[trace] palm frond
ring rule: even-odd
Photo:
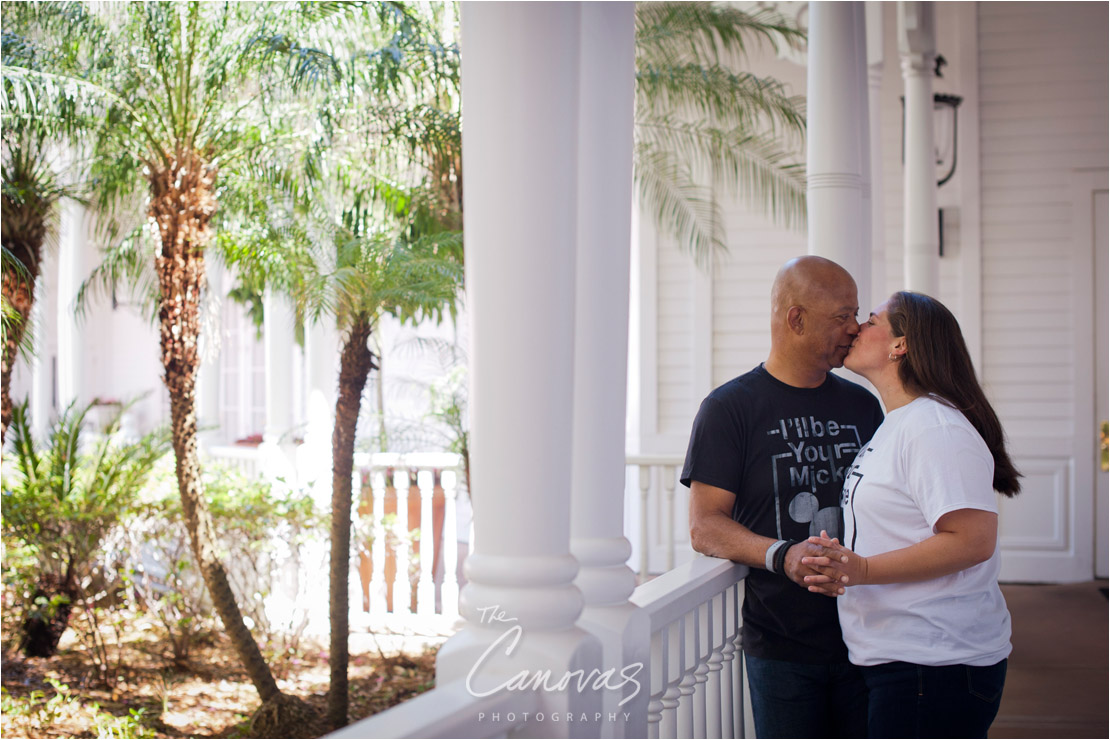
[[[708,2],[661,2],[657,3],[638,3],[636,9],[636,37],[637,57],[657,65],[672,65],[695,60],[711,60],[718,65],[730,55],[741,59],[747,52],[749,43],[754,40],[777,47],[801,48],[805,41],[804,32],[776,10],[767,8],[750,13],[728,4]]]
[[[804,228],[806,217],[806,181],[804,167],[796,158],[783,152],[778,141],[768,136],[750,135],[738,130],[726,131],[705,125],[702,121],[684,121],[669,117],[661,117],[639,127],[639,144],[647,151],[667,151],[691,164],[695,172],[708,173],[710,181],[722,184],[730,194],[740,196],[750,205],[761,207],[775,219],[789,228]]]
[[[693,184],[689,169],[666,152],[638,145],[634,150],[634,179],[643,209],[652,213],[664,233],[674,234],[681,247],[689,251],[700,266],[707,267],[714,251],[728,252],[719,209],[713,201],[711,189]]]
[[[148,225],[144,224],[134,230],[117,244],[103,250],[101,261],[79,287],[74,303],[74,309],[79,319],[84,319],[90,303],[94,300],[108,298],[117,301],[118,291],[126,291],[129,301],[137,303],[142,313],[152,321],[156,318],[160,300],[158,281],[153,266],[153,247]]]
[[[770,129],[771,134],[780,133],[784,136],[783,147],[787,148],[804,137],[805,127],[804,98],[787,94],[784,85],[776,80],[758,77],[749,73],[735,73],[718,66],[707,67],[696,64],[664,67],[641,66],[637,70],[637,121],[646,120],[653,116],[679,111],[702,116],[722,128],[739,128],[752,132]]]

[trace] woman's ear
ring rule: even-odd
[[[892,357],[899,357],[905,355],[907,351],[905,339],[904,337],[900,337],[895,340],[890,353]]]

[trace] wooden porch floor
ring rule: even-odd
[[[1110,738],[1110,668],[1108,630],[1110,610],[1104,590],[1108,583],[1104,580],[1072,585],[1004,585],[1002,589],[1012,616],[1014,649],[1011,655],[1001,709],[990,731],[990,738]]]

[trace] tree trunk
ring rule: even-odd
[[[2,289],[5,302],[17,312],[19,317],[10,328],[5,337],[0,364],[0,381],[2,385],[0,392],[0,445],[4,440],[11,420],[13,404],[10,394],[12,372],[30,316],[33,302],[33,284],[29,280],[5,271],[2,277]]]
[[[4,300],[18,313],[19,318],[5,338],[0,365],[0,445],[4,440],[11,420],[12,402],[10,395],[10,385],[13,368],[21,343],[29,322],[34,298],[34,286],[40,271],[40,262],[46,235],[46,206],[39,199],[26,203],[19,203],[5,195],[3,202],[2,244],[25,266],[26,274],[18,274],[14,268],[5,268],[2,277],[2,289]]]
[[[213,192],[216,171],[193,156],[171,168],[152,173],[150,214],[159,227],[162,244],[155,261],[161,296],[159,311],[160,339],[165,384],[170,394],[172,434],[180,496],[194,556],[220,618],[242,664],[264,703],[281,693],[253,637],[245,625],[225,570],[217,558],[215,531],[201,487],[200,465],[197,450],[197,422],[195,404],[195,383],[199,366],[200,304],[205,282],[203,247],[208,240],[208,223],[217,205]]]
[[[333,481],[330,570],[330,653],[329,657],[330,677],[326,721],[333,730],[348,724],[348,637],[349,581],[353,459],[356,430],[362,395],[369,373],[374,367],[373,356],[367,346],[372,324],[365,318],[360,316],[351,327],[342,350],[338,393],[333,436]]]

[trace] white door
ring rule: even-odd
[[[1068,264],[1066,289],[1071,294],[1029,295],[1030,304],[1051,306],[1047,322],[1017,328],[1044,344],[1040,350],[1011,353],[1004,369],[995,368],[995,376],[1018,376],[1025,385],[1026,403],[1018,407],[1025,417],[1007,428],[1010,451],[1023,476],[1021,495],[1000,501],[1001,580],[1008,582],[1084,582],[1106,571],[1107,537],[1106,473],[1099,472],[1097,423],[1106,418],[1107,368],[1107,171],[1080,171],[1073,174],[1071,192],[1073,207],[1071,248],[1054,252],[1054,257]],[[1022,320],[1030,320],[1031,312],[1026,312]]]

